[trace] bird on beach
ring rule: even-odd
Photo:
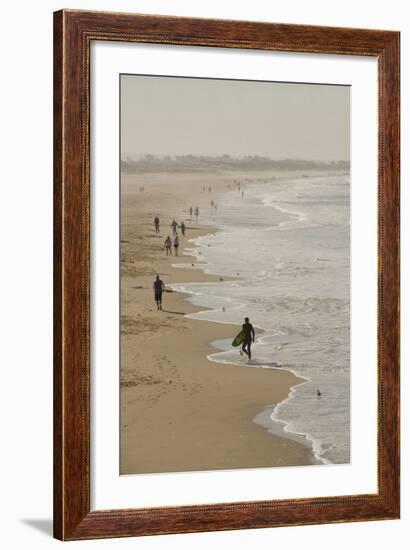
[[[316,394],[317,392],[317,396],[319,399],[322,395],[322,394],[318,388],[317,390]]]

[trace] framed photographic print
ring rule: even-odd
[[[67,540],[399,518],[399,32],[64,10],[54,14],[54,240],[54,534]]]

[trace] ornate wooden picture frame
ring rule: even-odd
[[[63,10],[54,14],[54,401],[54,534],[57,539],[70,540],[175,533],[389,519],[398,518],[400,505],[399,408],[399,123],[399,48],[400,36],[398,32],[264,23]],[[378,493],[372,494],[228,503],[170,507],[99,510],[90,510],[90,162],[90,47],[94,40],[232,48],[374,57],[378,64],[378,141],[379,147],[378,172]]]

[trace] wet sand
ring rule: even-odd
[[[166,286],[172,283],[219,280],[218,276],[209,275],[198,269],[172,268],[175,263],[197,263],[195,258],[182,255],[185,247],[192,247],[188,240],[216,230],[212,227],[204,226],[189,218],[189,206],[199,207],[200,213],[236,179],[234,175],[211,176],[189,174],[163,175],[122,176],[121,244],[121,474],[146,473],[305,465],[313,462],[311,450],[295,441],[272,435],[252,421],[266,406],[275,404],[287,397],[290,387],[303,381],[287,371],[223,365],[208,360],[206,356],[214,350],[209,344],[214,340],[233,337],[238,331],[238,326],[190,319],[183,315],[199,310],[187,302],[185,295],[167,290],[163,296],[163,311],[157,311],[152,288],[155,275],[159,273]],[[179,258],[165,256],[163,246],[166,235],[171,233],[170,224],[174,216],[178,223],[183,219],[188,227],[185,239],[181,239]],[[153,223],[156,214],[161,219],[161,235],[155,235]],[[145,192],[138,191],[143,185]]]

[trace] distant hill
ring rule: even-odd
[[[299,170],[337,170],[350,171],[350,161],[341,161],[324,162],[294,159],[274,160],[270,158],[256,155],[243,157],[232,157],[228,155],[223,155],[215,157],[187,155],[158,157],[153,155],[147,155],[136,160],[128,158],[121,161],[121,172],[127,174],[135,174],[168,172],[196,172],[200,173],[213,172],[236,171]]]

